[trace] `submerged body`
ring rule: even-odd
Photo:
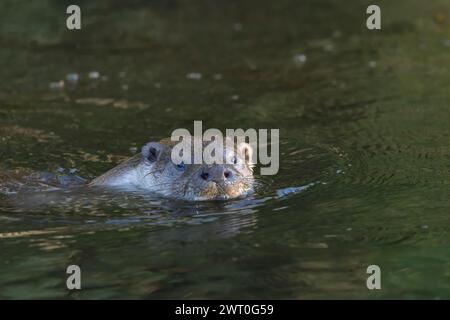
[[[177,143],[165,138],[159,142],[150,142],[143,146],[142,152],[125,161],[92,181],[89,186],[100,186],[143,189],[167,197],[189,200],[225,200],[244,196],[253,190],[253,176],[251,160],[251,146],[246,143],[239,144],[230,151],[224,146],[220,151],[223,156],[223,164],[205,164],[209,162],[201,164],[175,164],[172,160],[171,155],[173,146]],[[199,143],[203,148],[209,144],[208,142]]]

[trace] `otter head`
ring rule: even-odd
[[[178,143],[168,140],[163,140],[159,142],[148,142],[142,149],[141,186],[147,189],[161,194],[165,196],[189,200],[225,200],[244,196],[251,192],[253,187],[252,154],[252,147],[243,141],[232,148],[226,148],[225,144],[220,148],[215,148],[215,154],[219,153],[223,159],[221,163],[214,163],[204,156],[202,164],[188,164],[183,162],[176,164],[172,161],[172,148]],[[198,144],[204,149],[210,142],[202,142]],[[194,148],[191,149],[194,154]]]

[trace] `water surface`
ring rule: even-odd
[[[64,23],[67,1],[50,0],[37,2],[5,0],[0,5],[0,191],[0,298],[450,298],[449,212],[450,108],[450,6],[448,1],[378,1],[382,9],[382,31],[370,32],[365,27],[367,1],[209,1],[79,1],[82,9],[82,31],[68,32]],[[281,161],[278,175],[258,178],[264,186],[248,199],[207,203],[174,202],[141,193],[124,193],[101,190],[92,192],[81,186],[43,192],[18,191],[11,177],[40,172],[76,171],[76,175],[89,180],[119,163],[148,141],[167,137],[175,128],[192,128],[193,120],[202,120],[205,128],[280,128]],[[78,264],[82,270],[82,290],[70,293],[65,287],[67,265]],[[382,291],[369,291],[366,287],[366,266],[378,264],[382,272]]]

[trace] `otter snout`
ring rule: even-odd
[[[206,181],[212,181],[217,183],[221,183],[229,181],[234,181],[235,175],[235,174],[231,169],[224,166],[217,165],[207,168],[203,168],[203,169],[200,174],[200,178]]]

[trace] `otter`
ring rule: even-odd
[[[223,146],[219,151],[223,156],[223,164],[216,163],[208,165],[205,163],[212,163],[205,161],[201,164],[174,164],[171,157],[172,149],[178,142],[165,139],[158,142],[149,142],[142,147],[141,152],[118,165],[90,182],[89,186],[94,187],[99,186],[140,189],[148,191],[165,197],[196,201],[211,200],[226,200],[245,196],[253,191],[253,179],[252,148],[248,143],[243,142],[233,145],[233,151],[226,147],[227,137]],[[198,145],[204,148],[212,141],[202,141]]]

